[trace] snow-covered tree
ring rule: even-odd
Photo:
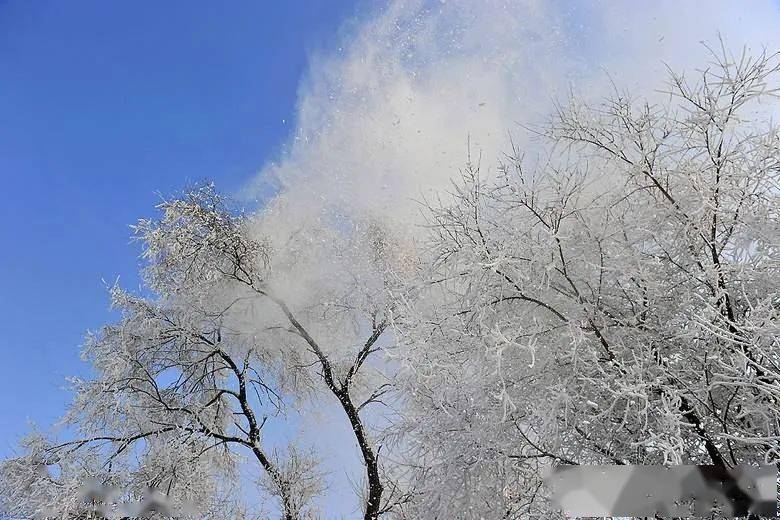
[[[417,498],[407,509],[408,518],[531,518],[551,515],[540,473],[550,464],[710,464],[767,463],[780,461],[780,138],[762,103],[774,94],[770,84],[779,68],[777,56],[733,56],[719,50],[694,83],[672,73],[666,104],[650,104],[619,92],[594,108],[577,99],[561,107],[551,124],[538,132],[544,160],[530,161],[514,150],[495,179],[484,179],[477,164],[468,164],[450,197],[428,203],[431,265],[397,330],[406,350],[399,350],[405,391],[411,484]]]
[[[238,493],[223,493],[226,481],[234,492],[238,487],[238,463],[249,458],[263,470],[262,487],[279,499],[284,518],[291,519],[315,514],[309,504],[321,487],[315,460],[293,445],[279,451],[269,447],[262,437],[266,421],[280,421],[304,399],[336,399],[353,434],[366,470],[365,518],[375,518],[385,506],[378,448],[361,413],[380,398],[386,383],[371,387],[375,378],[365,377],[387,324],[383,256],[376,253],[387,236],[377,223],[355,225],[340,242],[329,227],[299,229],[276,236],[263,234],[274,216],[248,216],[229,211],[224,200],[208,185],[161,204],[162,219],[140,221],[134,231],[144,245],[146,294],[134,295],[116,286],[111,291],[113,305],[123,316],[120,322],[89,336],[82,353],[94,370],[95,378],[74,381],[76,398],[65,420],[78,434],[74,440],[57,444],[38,435],[30,438],[21,456],[2,464],[3,508],[12,516],[42,515],[77,518],[85,504],[78,491],[89,478],[139,497],[150,486],[202,508],[194,516],[222,518],[231,510],[239,511]],[[227,510],[225,497],[237,502]]]

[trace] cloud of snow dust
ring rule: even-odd
[[[483,168],[492,169],[509,147],[509,134],[519,146],[529,145],[520,124],[532,124],[544,119],[554,99],[564,99],[573,91],[595,99],[610,94],[611,82],[634,93],[652,95],[665,81],[665,63],[675,70],[692,70],[705,64],[708,55],[702,41],[717,45],[719,32],[737,52],[744,45],[755,51],[780,49],[780,4],[772,0],[755,1],[747,4],[724,1],[589,2],[517,0],[399,0],[366,17],[364,22],[345,36],[337,52],[314,55],[299,93],[297,130],[279,160],[265,167],[252,187],[275,182],[297,216],[318,214],[324,207],[363,211],[407,222],[416,214],[415,202],[431,188],[447,188],[450,179],[466,163],[469,140],[472,161],[480,157]]]

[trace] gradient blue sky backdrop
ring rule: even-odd
[[[95,329],[110,319],[107,296],[101,278],[111,283],[118,275],[128,287],[137,287],[138,247],[129,243],[129,224],[152,213],[159,193],[170,194],[204,178],[214,179],[223,191],[236,191],[277,154],[295,126],[295,107],[298,85],[311,52],[327,51],[336,44],[340,26],[361,13],[353,1],[310,0],[209,2],[205,1],[107,2],[100,0],[47,1],[5,0],[0,1],[0,172],[4,200],[0,204],[0,338],[0,456],[6,454],[32,420],[44,428],[60,416],[70,395],[61,391],[65,377],[83,372],[77,349],[87,328]]]

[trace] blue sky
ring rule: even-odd
[[[159,193],[170,194],[204,178],[215,180],[223,191],[235,191],[253,178],[266,162],[275,159],[294,127],[297,89],[311,53],[336,46],[340,27],[361,13],[366,4],[342,0],[231,1],[227,3],[199,1],[134,2],[13,0],[0,2],[0,166],[4,198],[0,208],[0,259],[0,352],[4,361],[0,373],[0,455],[7,454],[32,420],[45,428],[60,416],[70,396],[62,389],[65,377],[86,371],[77,355],[84,332],[112,319],[102,278],[110,282],[120,275],[124,285],[137,288],[138,248],[129,242],[129,224],[152,213]]]

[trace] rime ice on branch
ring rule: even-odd
[[[594,107],[576,98],[561,106],[549,126],[537,131],[546,160],[527,160],[515,149],[493,180],[480,173],[478,165],[468,164],[449,197],[427,203],[430,263],[420,298],[410,305],[399,334],[408,347],[402,359],[410,403],[407,418],[417,497],[408,514],[476,518],[546,518],[551,514],[540,483],[540,467],[553,464],[754,464],[780,461],[780,203],[780,135],[767,116],[766,102],[776,95],[778,55],[734,56],[721,49],[712,52],[712,63],[694,78],[671,73],[666,104],[654,105],[620,91]]]

